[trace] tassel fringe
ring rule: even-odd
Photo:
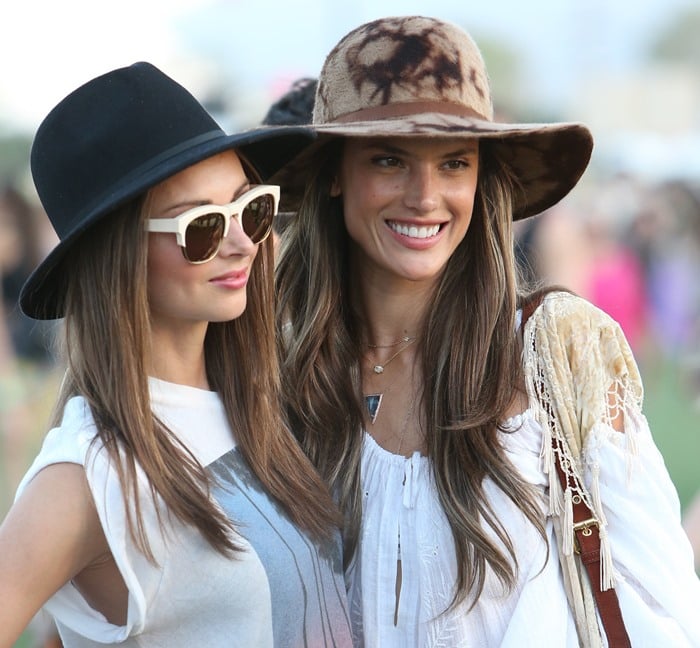
[[[613,564],[609,539],[605,525],[601,524],[599,529],[600,543],[600,574],[601,590],[604,591],[614,587]]]
[[[567,488],[564,494],[563,526],[564,534],[562,547],[564,555],[569,556],[573,554],[574,541],[573,520],[573,515],[572,492],[570,488]]]

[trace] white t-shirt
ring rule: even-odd
[[[84,398],[76,397],[67,402],[61,426],[49,431],[40,453],[19,486],[18,496],[31,478],[48,465],[65,461],[83,465],[108,543],[128,589],[128,614],[125,626],[115,626],[90,607],[72,583],[66,584],[48,602],[44,608],[54,616],[66,648],[121,642],[125,646],[200,647],[290,647],[349,646],[351,642],[342,572],[340,540],[321,547],[292,524],[276,502],[271,501],[237,449],[221,402],[217,393],[150,379],[153,411],[220,481],[212,495],[235,524],[243,551],[230,559],[212,549],[197,530],[173,520],[164,539],[159,532],[156,512],[143,473],[139,472],[144,522],[157,564],[150,563],[135,546],[128,531],[120,484],[106,453],[99,444],[89,447],[95,436],[94,420]],[[161,513],[169,516],[160,501]]]
[[[573,618],[567,602],[551,520],[545,525],[550,552],[542,538],[508,497],[487,478],[484,487],[489,504],[513,541],[518,561],[517,583],[508,595],[490,570],[483,591],[471,610],[472,598],[446,614],[454,592],[457,570],[453,536],[439,501],[429,459],[417,453],[408,458],[387,452],[365,433],[362,462],[363,520],[358,552],[346,575],[355,646],[390,648],[477,648],[537,646],[578,648],[579,643]],[[626,432],[634,435],[639,449],[630,466],[630,454],[625,448],[629,437],[603,425],[593,430],[586,465],[600,467],[600,492],[606,516],[616,579],[615,588],[633,647],[700,647],[700,582],[694,572],[692,550],[679,522],[679,502],[661,456],[654,444],[645,419],[626,418]],[[507,422],[510,433],[499,433],[508,456],[524,480],[536,486],[546,513],[548,480],[541,467],[542,429],[529,410]],[[397,611],[396,583],[399,538],[402,573],[402,582]]]

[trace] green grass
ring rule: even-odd
[[[697,466],[700,455],[700,409],[694,403],[698,397],[688,379],[688,374],[679,363],[661,359],[653,359],[641,366],[645,387],[645,413],[649,422],[653,437],[664,459],[670,475],[677,489],[682,507],[687,506],[691,499],[700,488],[700,471]]]

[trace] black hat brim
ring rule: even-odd
[[[253,129],[227,136],[223,131],[213,133],[212,138],[182,146],[171,154],[156,160],[146,168],[138,169],[120,183],[118,190],[103,196],[82,214],[79,225],[61,240],[29,277],[22,288],[19,299],[19,305],[24,314],[35,319],[45,320],[63,318],[63,282],[68,268],[61,268],[71,248],[77,239],[89,233],[89,229],[103,217],[164,180],[196,163],[227,150],[236,149],[254,166],[263,180],[268,179],[310,144],[315,135],[310,128],[291,126],[279,126]]]

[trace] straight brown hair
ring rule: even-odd
[[[68,365],[55,410],[53,424],[59,424],[66,401],[76,394],[86,398],[98,431],[94,443],[103,444],[119,475],[132,538],[149,558],[153,557],[143,523],[137,483],[137,465],[147,476],[152,497],[161,497],[168,511],[183,523],[195,526],[216,550],[229,554],[238,548],[232,522],[211,499],[212,476],[151,411],[148,382],[150,326],[147,287],[147,234],[144,229],[148,200],[143,196],[99,221],[77,245],[65,274],[65,314],[63,350]],[[228,322],[210,323],[205,339],[205,360],[209,386],[220,394],[238,448],[271,497],[279,503],[294,523],[319,541],[330,537],[340,518],[328,490],[289,431],[280,406],[279,375],[274,336],[273,277],[273,237],[261,244],[249,279],[247,308],[239,318]]]
[[[425,378],[423,400],[428,455],[433,465],[439,499],[452,529],[458,564],[457,590],[452,605],[471,595],[474,601],[483,590],[487,565],[508,589],[514,585],[517,566],[513,542],[489,505],[482,484],[487,476],[513,501],[544,538],[544,518],[531,488],[519,477],[498,440],[499,427],[522,380],[521,354],[515,327],[518,296],[512,227],[512,197],[517,188],[512,175],[485,140],[480,143],[480,169],[474,212],[467,234],[449,261],[426,311],[419,350]],[[277,269],[277,326],[282,358],[283,388],[291,422],[307,454],[331,487],[345,515],[345,563],[351,561],[357,542],[361,520],[360,471],[363,421],[360,359],[363,337],[361,313],[351,285],[351,261],[340,199],[330,197],[330,188],[342,151],[342,140],[331,141],[313,165],[300,210],[286,232]],[[482,527],[482,522],[493,531],[504,552]]]

